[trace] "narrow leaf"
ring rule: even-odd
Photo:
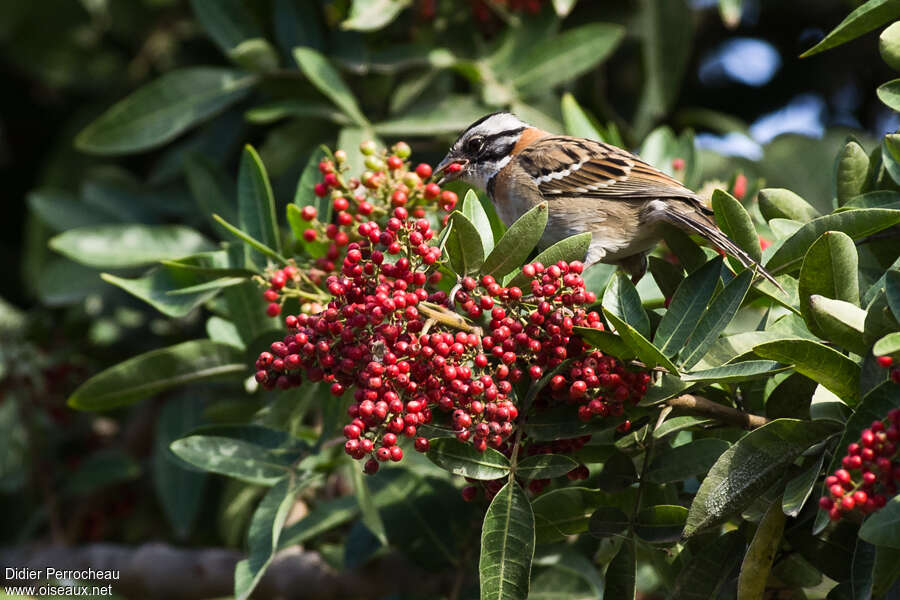
[[[891,0],[868,0],[852,12],[824,38],[814,46],[802,54],[800,58],[805,58],[842,44],[866,33],[882,25],[900,17],[900,5]]]
[[[668,357],[674,357],[684,347],[685,343],[696,327],[714,293],[721,274],[723,259],[720,257],[711,261],[687,277],[679,286],[671,300],[669,307],[658,327],[653,340],[662,353]]]
[[[820,217],[821,213],[800,196],[789,190],[781,188],[765,188],[758,193],[760,211],[767,222],[776,219],[785,219],[804,223]]]
[[[358,125],[362,127],[368,127],[368,122],[362,113],[350,89],[341,78],[339,74],[324,56],[312,48],[298,47],[293,50],[294,58],[301,70],[319,91],[327,97]]]
[[[637,291],[630,279],[626,274],[619,270],[611,278],[603,295],[602,304],[604,311],[608,311],[616,316],[620,320],[628,324],[645,338],[650,338],[650,322]]]
[[[454,474],[481,480],[493,480],[506,476],[509,471],[509,461],[504,455],[493,449],[489,448],[483,452],[479,452],[470,443],[466,443],[450,438],[439,438],[431,441],[427,455],[430,460],[440,467]]]
[[[133,403],[172,387],[200,380],[241,375],[248,371],[243,352],[230,345],[203,340],[194,340],[142,354],[126,360],[95,375],[76,389],[68,400],[68,406],[80,410],[104,410]]]
[[[768,509],[758,526],[742,563],[738,583],[738,594],[742,599],[751,600],[763,600],[765,590],[773,560],[780,544],[786,519],[781,509],[781,502],[775,501]]]
[[[179,225],[160,225],[120,224],[83,227],[68,230],[50,239],[49,244],[56,251],[77,262],[91,267],[111,269],[137,267],[198,252],[214,249],[209,240],[191,228]]]
[[[259,485],[272,485],[288,474],[288,467],[281,458],[267,448],[239,439],[210,435],[192,435],[172,442],[171,449],[174,454],[183,460],[201,469],[228,476],[249,483]]]
[[[258,81],[257,77],[232,69],[205,67],[196,67],[172,71],[139,89],[110,108],[77,135],[75,145],[83,151],[105,155],[127,154],[151,149],[167,143],[191,127],[217,114],[247,96]]]
[[[511,225],[497,243],[495,247],[485,259],[481,269],[482,274],[496,277],[502,277],[521,265],[541,238],[547,223],[548,215],[548,209],[547,202],[539,204],[524,214]]]
[[[762,357],[792,365],[797,372],[821,384],[836,394],[851,407],[858,403],[860,368],[857,364],[837,351],[822,344],[807,339],[784,339],[761,344],[753,348],[754,353]]]
[[[787,482],[782,500],[782,510],[784,514],[791,517],[795,517],[799,514],[812,492],[817,481],[823,465],[825,454],[821,452],[817,459],[811,462],[809,466],[793,478]]]
[[[719,336],[731,322],[743,302],[752,283],[753,274],[750,270],[745,270],[726,285],[723,289],[713,300],[698,322],[696,327],[679,353],[680,362],[685,369],[690,369],[702,359],[717,340]]]
[[[859,303],[858,263],[857,252],[852,239],[844,233],[828,231],[822,234],[807,251],[801,267],[798,288],[801,312],[811,332],[823,338],[824,334],[813,316],[809,297],[814,294],[855,304]]]
[[[516,465],[515,473],[517,477],[527,481],[538,479],[550,479],[564,475],[569,472],[578,467],[578,463],[568,456],[557,454],[539,454],[525,458]]]
[[[481,240],[484,256],[487,256],[494,249],[494,239],[492,230],[490,220],[476,193],[470,189],[466,194],[463,201],[461,210],[463,214],[473,224],[479,235]]]
[[[750,255],[757,262],[761,260],[761,250],[758,235],[748,212],[740,202],[728,193],[720,189],[715,189],[712,198],[712,206],[715,213],[716,222],[725,234]]]
[[[632,350],[643,363],[648,367],[662,366],[670,372],[674,374],[678,373],[677,367],[649,341],[636,330],[603,307],[603,311],[607,319],[614,327],[623,340]]]
[[[711,438],[701,438],[684,445],[669,449],[659,454],[650,464],[644,476],[646,482],[659,484],[682,481],[691,477],[705,474],[713,465],[721,454],[727,450],[730,446],[727,441]]]
[[[517,483],[510,481],[496,494],[489,507],[483,523],[479,567],[481,600],[523,600],[528,596],[529,582],[535,543],[535,521],[531,505],[527,496]]]
[[[802,452],[825,437],[833,429],[825,424],[804,422],[792,419],[777,419],[747,434],[722,454],[703,481],[690,508],[684,533],[686,537],[721,523],[749,506],[764,492],[783,476],[786,470]],[[779,502],[778,512],[782,513]]]
[[[461,277],[478,271],[484,261],[483,247],[480,235],[474,224],[460,211],[455,211],[450,217],[448,224],[450,231],[446,239],[446,249],[453,269]]]
[[[636,596],[636,562],[634,542],[630,537],[624,539],[618,552],[609,565],[606,574],[606,583],[604,593],[604,598],[614,598],[624,600],[634,600]]]

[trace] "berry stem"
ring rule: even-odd
[[[706,398],[689,394],[685,394],[665,401],[667,405],[673,408],[679,408],[698,415],[711,417],[729,424],[752,429],[766,424],[770,421],[765,417],[744,412],[734,408],[714,402]]]
[[[453,328],[470,333],[474,333],[479,336],[483,333],[481,329],[472,325],[462,317],[456,313],[451,311],[444,307],[428,302],[420,302],[418,306],[419,311],[430,319]]]

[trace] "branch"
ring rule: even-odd
[[[750,429],[762,426],[769,422],[768,418],[748,413],[716,402],[703,397],[685,394],[665,401],[668,406],[685,410],[696,415],[710,417],[729,424]]]
[[[120,576],[118,580],[96,580],[85,584],[101,586],[111,584],[116,593],[129,598],[180,600],[198,600],[206,598],[230,597],[234,590],[233,580],[235,564],[245,556],[237,550],[218,548],[180,548],[161,543],[149,543],[135,547],[116,544],[99,543],[79,547],[49,546],[0,547],[0,565],[16,568],[74,570],[117,570]],[[446,593],[452,586],[452,573],[431,573],[413,565],[397,554],[389,554],[356,570],[340,572],[330,567],[318,553],[293,546],[280,551],[275,557],[254,593],[253,598],[281,598],[335,600],[415,594],[438,595]],[[40,585],[39,581],[7,580],[6,585]]]

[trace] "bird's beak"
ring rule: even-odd
[[[446,172],[447,168],[454,164],[458,164],[464,167],[468,164],[469,160],[456,158],[452,153],[448,153],[435,169],[433,174],[436,176],[441,175],[440,179],[435,182],[439,185],[443,185],[458,178],[462,173],[464,169],[460,169],[454,172]]]

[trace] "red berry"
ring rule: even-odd
[[[301,214],[301,218],[306,221],[312,221],[317,215],[317,210],[314,206],[309,205],[302,207]]]
[[[685,167],[685,160],[682,158],[675,158],[672,162],[672,169],[676,171],[682,171]]]
[[[733,190],[733,196],[739,200],[743,198],[746,194],[748,181],[746,176],[742,174],[738,174],[735,179]]]
[[[379,468],[379,463],[375,460],[370,458],[364,465],[364,472],[370,475],[375,474]]]
[[[266,309],[266,314],[270,317],[275,317],[279,315],[281,311],[281,306],[274,302],[268,305]]]
[[[882,368],[889,368],[893,363],[893,358],[890,356],[879,356],[875,358],[877,362]]]
[[[437,198],[441,194],[441,190],[439,186],[434,183],[430,183],[425,186],[424,193],[424,197],[429,200],[433,200]]]
[[[317,238],[317,232],[313,229],[306,229],[303,233],[303,239],[308,242],[314,242]]]
[[[327,186],[323,183],[317,183],[314,187],[314,194],[319,197],[324,197],[328,192]]]
[[[403,164],[403,160],[397,156],[393,155],[388,157],[387,161],[387,165],[390,170],[396,170],[402,168]]]
[[[430,446],[429,439],[422,437],[417,437],[414,443],[414,446],[417,451],[423,453],[428,451]]]
[[[416,168],[416,173],[422,180],[429,178],[432,174],[432,170],[431,166],[425,163],[420,163]]]
[[[477,495],[478,489],[474,486],[465,486],[461,491],[462,498],[467,502],[472,501]]]

